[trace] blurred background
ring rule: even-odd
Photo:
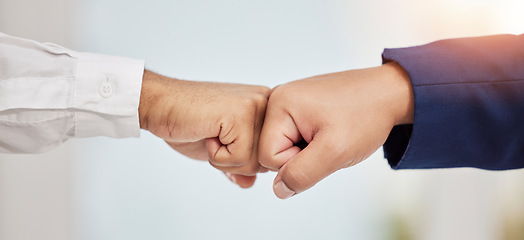
[[[273,173],[262,174],[252,189],[242,190],[206,163],[187,159],[146,131],[140,138],[119,140],[107,138],[75,139],[45,154],[33,155],[0,155],[0,240],[25,240],[200,239],[362,239],[368,240],[451,239],[524,239],[524,170],[494,172],[474,169],[407,170],[392,171],[384,159],[381,150],[359,165],[335,173],[310,190],[287,200],[279,200],[272,193]],[[271,86],[318,74],[380,65],[382,49],[418,45],[441,39],[504,33],[524,34],[524,2],[520,0],[347,0],[274,0],[256,1],[234,0],[158,0],[140,1],[118,0],[0,0],[0,31],[8,34],[62,45],[76,50],[116,55],[146,60],[147,68],[169,76],[185,79],[256,84]]]

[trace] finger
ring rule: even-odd
[[[235,174],[250,176],[255,176],[259,172],[261,168],[258,162],[250,162],[250,163],[243,166],[224,167],[215,165],[215,164],[210,161],[209,160],[210,165],[211,165],[215,168],[224,172]]]
[[[218,137],[206,139],[206,145],[208,148],[210,158],[210,162],[217,166],[226,167],[236,167],[245,165],[250,161],[254,146],[253,138],[255,130],[255,126],[254,119],[239,119],[227,126],[223,126],[220,131]]]
[[[243,144],[237,143],[244,140],[236,140],[232,143],[227,145],[222,143],[217,137],[214,138],[208,138],[205,142],[209,157],[209,160],[214,166],[231,168],[229,167],[240,167],[246,165],[249,161],[249,155],[242,157],[238,155],[246,155],[246,153],[242,153],[238,150],[238,146]],[[251,150],[243,150],[246,152],[251,153]]]
[[[239,187],[244,188],[248,188],[252,187],[257,179],[257,176],[249,176],[238,174],[231,174],[231,178],[229,179],[234,179],[234,181],[233,182],[237,184]]]
[[[256,180],[256,176],[248,176],[236,174],[228,173],[229,172],[224,172],[224,173],[229,179],[231,181],[239,186],[239,187],[244,188],[248,188],[254,185],[254,183]]]
[[[260,137],[258,150],[259,152],[259,157],[258,159],[261,165],[266,168],[275,171],[279,169],[290,159],[300,152],[300,148],[294,145],[301,141],[302,137],[292,117],[286,112],[274,108],[270,105],[267,110],[266,116]]]
[[[285,164],[280,170],[275,179],[273,188],[276,196],[282,199],[288,198],[296,194],[304,191],[310,188],[323,179],[332,173],[342,168],[340,149],[337,143],[333,141],[331,137],[319,132],[315,137],[308,145],[308,146],[287,162]]]
[[[259,120],[259,123],[255,123],[255,129],[251,128],[250,131],[243,131],[244,133],[239,138],[229,145],[224,145],[216,138],[211,138],[206,140],[206,144],[210,152],[210,157],[209,161],[212,166],[222,171],[240,175],[254,176],[258,173],[261,167],[257,159],[258,155],[257,153],[259,133],[262,127],[262,120]],[[254,132],[251,139],[247,138],[250,132]],[[246,144],[241,144],[242,140],[248,143]]]
[[[248,188],[254,185],[254,184],[256,180],[256,176],[248,176],[237,174],[226,173],[226,175],[229,179],[240,187],[243,188]]]
[[[227,159],[230,155],[229,150],[228,150],[226,145],[223,145],[220,141],[218,137],[212,137],[214,138],[209,138],[205,139],[205,143],[208,154],[208,159],[210,163],[214,166],[224,167],[229,166],[231,166],[231,163],[226,162],[225,159]],[[216,157],[219,156],[218,158]]]
[[[237,183],[236,181],[236,177],[233,176],[233,174],[227,172],[223,172],[228,178],[229,180],[236,184]]]

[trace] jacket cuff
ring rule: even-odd
[[[438,41],[425,45],[407,48],[385,49],[382,55],[384,63],[394,61],[398,63],[406,70],[412,83],[415,102],[414,111],[414,124],[394,127],[383,147],[385,156],[393,169],[414,169],[468,167],[495,170],[511,169],[524,167],[524,129],[521,124],[524,117],[524,67],[524,35],[496,35],[485,37],[455,39]]]

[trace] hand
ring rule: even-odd
[[[395,62],[378,67],[323,75],[288,83],[273,90],[269,99],[264,126],[262,130],[259,148],[259,160],[261,165],[271,170],[279,170],[273,186],[276,197],[287,198],[308,189],[327,176],[340,169],[355,165],[367,158],[384,144],[394,125],[412,123],[414,102],[410,81],[404,70]]]
[[[146,70],[144,74],[139,109],[139,115],[141,128],[148,130],[157,136],[165,140],[172,148],[193,159],[207,160],[216,168],[225,172],[231,180],[235,182],[241,187],[249,187],[253,185],[256,178],[256,173],[261,170],[257,157],[258,141],[264,118],[269,91],[268,87],[233,84],[186,81],[165,77]]]

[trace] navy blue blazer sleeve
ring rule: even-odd
[[[524,35],[496,35],[483,37],[442,40],[421,46],[396,49],[386,49],[382,56],[384,62],[396,61],[406,70],[412,83],[415,101],[414,116],[414,124],[395,126],[383,147],[386,157],[393,169],[417,169],[463,167],[472,167],[493,170],[524,168]]]

